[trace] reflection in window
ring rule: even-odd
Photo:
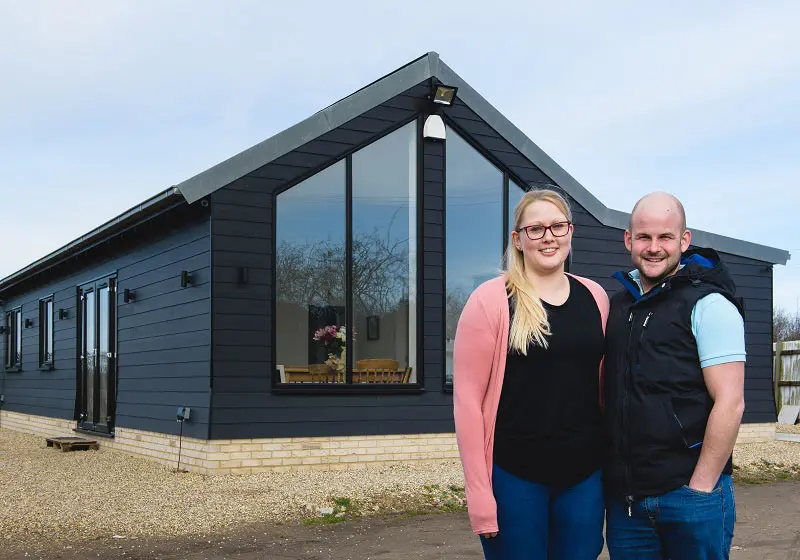
[[[450,128],[447,132],[446,153],[446,319],[445,323],[446,341],[446,382],[451,383],[453,379],[452,353],[458,319],[469,295],[479,284],[497,275],[502,265],[503,191],[503,174]]]
[[[21,367],[22,318],[22,313],[20,308],[6,313],[5,320],[5,367],[12,369]]]
[[[54,315],[52,295],[51,297],[41,300],[39,306],[39,355],[40,367],[51,366],[54,360],[53,351],[53,321]]]
[[[325,362],[339,360],[342,356],[337,344],[337,333],[346,327],[345,306],[345,162],[341,161],[277,196],[276,255],[277,300],[276,317],[276,356],[283,383],[292,375],[308,377],[313,366],[318,366],[313,373],[323,374],[326,369]],[[326,329],[324,338],[320,336],[317,332]]]
[[[406,383],[416,381],[416,236],[417,188],[416,123],[410,123],[352,155],[352,271],[346,276],[346,160],[341,161],[277,196],[276,255],[277,294],[276,354],[281,383],[343,383],[346,378],[346,328],[353,328],[352,383]],[[353,317],[346,317],[347,289],[352,297]]]
[[[353,382],[360,382],[364,378],[390,374],[401,379],[410,370],[409,381],[414,381],[416,374],[415,360],[416,290],[416,123],[410,123],[395,132],[353,154],[353,176],[352,197],[353,274],[352,287],[354,326]]]
[[[508,230],[506,233],[506,242],[510,242],[510,233],[514,226],[514,212],[517,205],[520,202],[526,191],[516,183],[513,181],[509,181],[508,196]]]

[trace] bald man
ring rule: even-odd
[[[670,194],[657,192],[643,197],[635,206],[623,238],[636,270],[614,274],[624,287],[612,297],[607,330],[607,353],[605,359],[605,418],[610,451],[604,474],[607,491],[607,541],[612,560],[728,559],[735,519],[735,503],[731,478],[733,449],[744,408],[743,392],[745,353],[743,312],[734,296],[735,287],[730,274],[713,249],[689,249],[692,233],[686,229],[685,211],[679,200]]]

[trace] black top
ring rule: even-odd
[[[507,359],[495,430],[494,463],[504,470],[520,478],[542,484],[563,487],[574,486],[600,468],[605,450],[599,401],[599,367],[605,348],[600,312],[590,290],[569,275],[570,292],[565,304],[555,306],[542,301],[548,316],[551,332],[546,349],[531,343],[526,356],[510,349]],[[509,302],[512,320],[514,304],[510,298]]]

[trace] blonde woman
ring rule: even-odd
[[[568,202],[552,189],[527,192],[514,211],[514,224],[506,256],[507,270],[500,276],[481,284],[471,295],[459,319],[454,347],[454,414],[458,444],[464,471],[469,516],[474,533],[479,535],[487,560],[543,559],[554,560],[595,560],[602,551],[604,507],[600,470],[604,453],[600,404],[601,364],[605,347],[605,326],[609,304],[605,291],[594,281],[565,273],[564,264],[569,255],[574,228]]]

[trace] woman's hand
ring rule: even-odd
[[[487,539],[495,538],[498,534],[497,530],[496,532],[481,533],[481,537],[482,536]]]

